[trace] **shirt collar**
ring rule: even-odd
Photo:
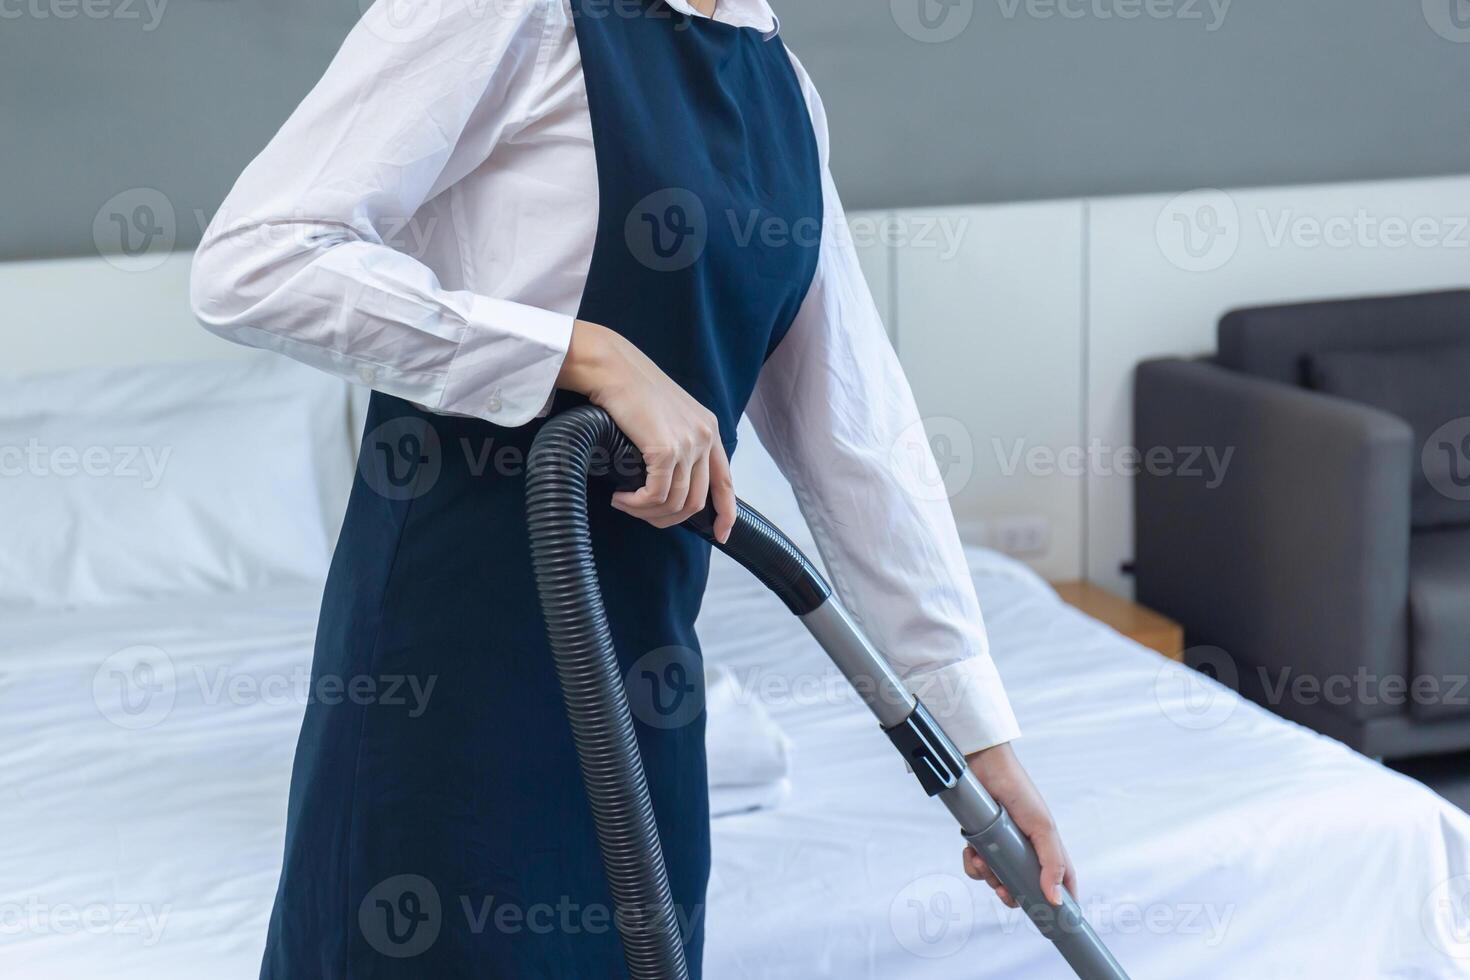
[[[759,30],[768,41],[779,33],[779,19],[765,0],[718,0],[713,19],[738,27],[749,27]],[[696,10],[688,0],[665,0],[669,7],[690,17],[705,18],[703,14]]]

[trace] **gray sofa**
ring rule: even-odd
[[[1218,323],[1218,354],[1201,360],[1166,359],[1146,362],[1137,369],[1134,403],[1135,441],[1145,463],[1136,481],[1134,570],[1139,601],[1183,623],[1192,660],[1279,713],[1342,740],[1367,755],[1393,757],[1470,748],[1470,331],[1470,290],[1245,309],[1231,312]],[[1165,466],[1207,447],[1226,463],[1220,477],[1207,467]]]

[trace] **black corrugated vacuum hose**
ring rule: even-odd
[[[615,488],[634,489],[645,481],[641,456],[602,410],[584,406],[549,420],[535,439],[529,460],[527,494],[533,563],[558,672],[593,813],[631,980],[684,980],[688,974],[640,756],[594,566],[587,511],[588,476],[609,475]],[[963,755],[841,607],[815,567],[779,530],[741,501],[728,542],[715,545],[757,577],[797,615],[864,700],[927,794],[941,801],[960,825],[962,837],[979,851],[1038,928],[1084,980],[1127,980],[1127,975],[1065,889],[1061,908],[1053,907],[1040,888],[1041,863],[1032,845],[969,769]],[[713,511],[708,507],[684,525],[707,540],[713,540]]]
[[[587,498],[589,476],[607,477],[621,489],[643,485],[642,457],[602,409],[586,405],[563,413],[545,424],[534,441],[527,466],[527,514],[533,566],[556,667],[591,807],[630,980],[686,980],[688,969],[633,724],[597,578],[588,523]],[[734,529],[723,549],[753,572],[798,615],[824,602],[831,592],[810,562],[779,530],[742,502]],[[686,523],[690,529],[712,540],[712,512],[708,509]]]

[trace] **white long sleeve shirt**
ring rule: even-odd
[[[374,4],[352,31],[321,80],[238,181],[208,228],[194,259],[192,301],[197,318],[221,337],[280,353],[433,410],[516,427],[544,413],[564,358],[592,256],[598,216],[598,179],[586,90],[569,0],[424,0]],[[797,63],[821,153],[826,230],[811,291],[785,338],[764,366],[747,414],[794,489],[840,597],[874,642],[967,753],[1012,739],[1019,731],[989,651],[980,611],[947,499],[915,491],[934,464],[915,404],[860,270],[830,171],[825,113],[809,78]],[[716,19],[775,35],[779,24],[764,0],[720,0]],[[685,0],[667,0],[679,13],[700,16]]]

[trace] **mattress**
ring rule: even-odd
[[[1083,906],[1135,978],[1433,977],[1470,975],[1463,907],[1470,819],[1422,786],[1199,680],[1073,611],[1024,568],[985,551],[972,553],[973,565],[997,659],[1026,733],[1016,748],[1051,803],[1080,872]],[[0,644],[0,975],[32,978],[250,978],[256,974],[280,861],[290,763],[302,709],[318,590],[293,588],[69,612],[10,616]],[[708,657],[734,673],[745,696],[760,699],[792,741],[790,791],[776,808],[715,820],[706,966],[707,978],[1043,978],[1069,975],[1029,924],[959,872],[960,839],[942,808],[925,798],[863,709],[791,616],[758,586],[720,568],[699,627]],[[134,695],[120,701],[107,686],[127,683]]]

